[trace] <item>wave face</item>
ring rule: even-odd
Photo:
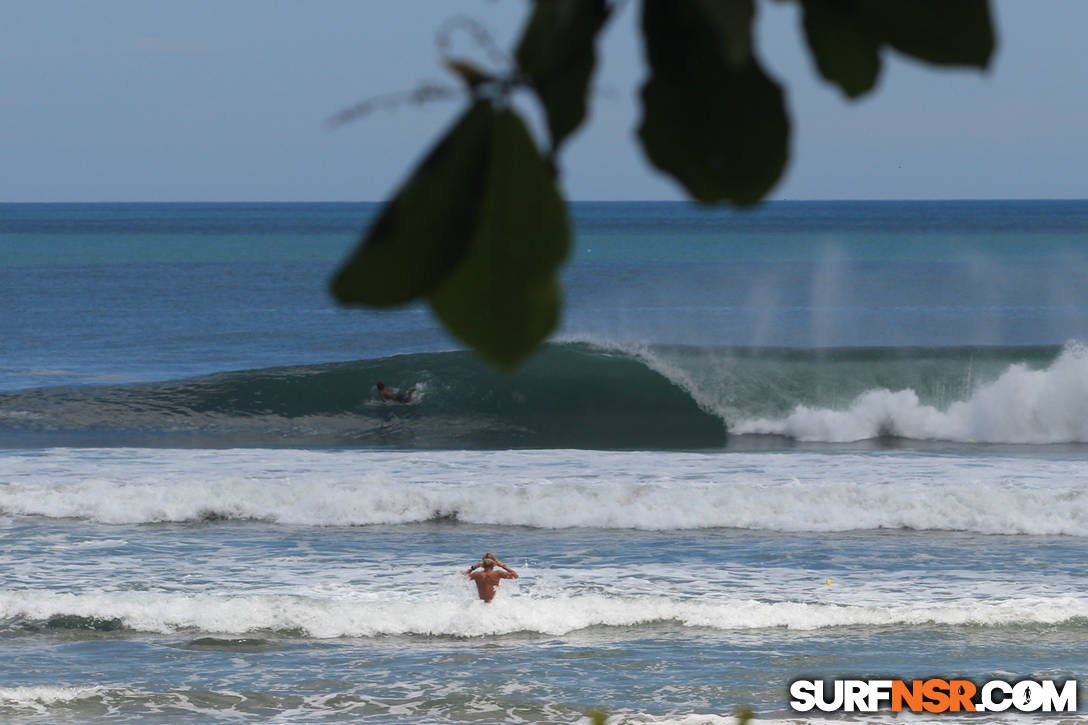
[[[485,368],[468,353],[459,351],[395,356],[376,360],[235,372],[155,384],[72,389],[43,389],[0,396],[0,428],[14,444],[22,438],[52,438],[55,442],[130,445],[152,444],[214,446],[364,446],[406,448],[674,448],[722,446],[726,437],[722,420],[702,409],[687,393],[634,357],[580,345],[549,346],[515,374],[504,376]],[[381,404],[374,393],[376,380],[396,388],[419,387],[413,404]]]
[[[892,439],[1013,444],[1088,443],[1088,350],[1083,345],[1010,347],[771,349],[653,345],[606,345],[582,341],[550,345],[514,375],[497,375],[464,352],[422,353],[355,362],[242,371],[160,383],[78,388],[46,388],[0,395],[0,445],[329,446],[430,449],[545,448],[633,449],[706,449],[761,440],[772,446],[790,445],[790,441],[834,443]],[[379,403],[372,387],[378,379],[396,388],[418,387],[417,399],[408,405]]]

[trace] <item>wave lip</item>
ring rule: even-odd
[[[541,598],[520,592],[502,592],[490,606],[477,601],[465,590],[427,598],[331,600],[289,595],[225,596],[138,592],[67,594],[35,592],[0,592],[0,620],[38,621],[57,616],[120,620],[128,630],[168,634],[184,631],[237,635],[259,632],[297,633],[317,639],[406,635],[465,637],[492,636],[524,632],[556,636],[592,627],[634,627],[659,623],[718,630],[746,630],[776,628],[804,631],[856,626],[971,626],[996,627],[1040,624],[1053,625],[1088,623],[1088,600],[1076,597],[1034,598],[1000,601],[884,606],[858,606],[812,602],[779,602],[677,599],[670,596],[618,596],[588,593]]]

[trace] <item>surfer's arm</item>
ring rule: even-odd
[[[519,575],[512,569],[495,558],[495,564],[505,570],[506,574],[502,575],[504,579],[505,578],[512,578],[514,579],[519,578]]]
[[[463,571],[464,575],[469,576],[476,569],[482,567],[482,563],[476,563],[464,572]]]

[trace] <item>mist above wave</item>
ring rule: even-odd
[[[739,419],[730,429],[735,433],[784,435],[803,441],[847,442],[886,436],[896,436],[905,438],[969,442],[1038,444],[1087,442],[1088,435],[1088,347],[1071,344],[1048,368],[1034,369],[1023,363],[1010,364],[996,380],[979,384],[962,400],[954,401],[943,407],[923,402],[915,390],[878,389],[866,391],[842,409],[799,405],[782,418]]]

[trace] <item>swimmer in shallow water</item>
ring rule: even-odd
[[[518,574],[500,561],[490,553],[485,553],[481,561],[468,569],[463,573],[475,582],[480,599],[489,604],[496,594],[496,589],[502,579],[518,579]],[[500,567],[502,571],[498,570],[494,567]],[[483,571],[475,571],[480,568]]]
[[[418,389],[414,387],[410,388],[406,391],[394,391],[387,387],[381,382],[377,382],[376,387],[380,397],[383,402],[388,402],[407,403],[411,402],[413,393]]]

